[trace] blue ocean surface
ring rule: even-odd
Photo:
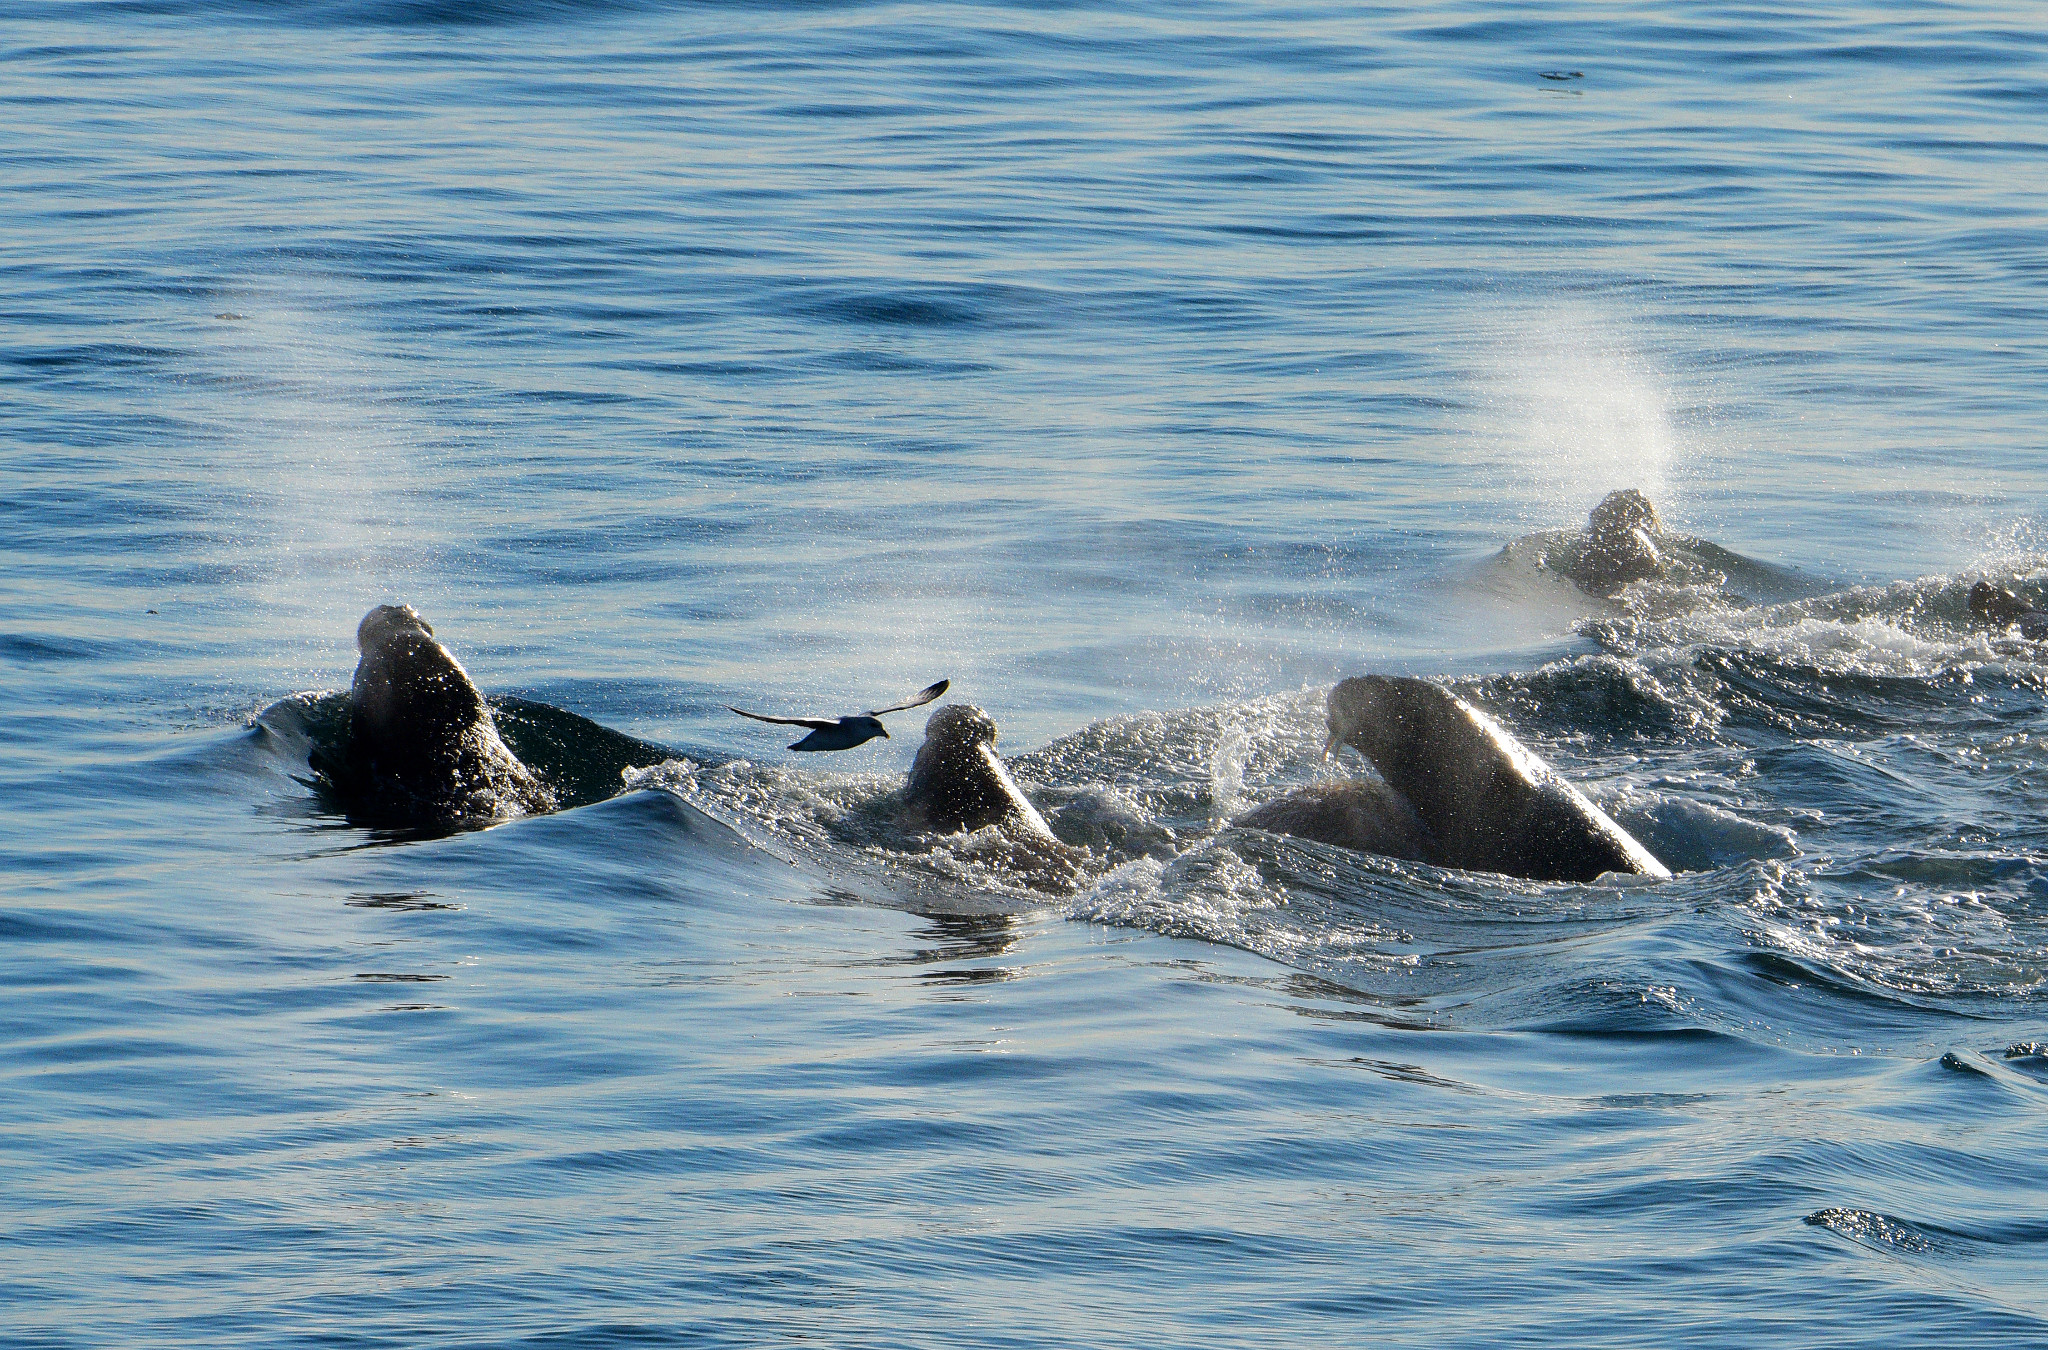
[[[2048,601],[2048,27],[2038,9],[1992,5],[668,3],[544,0],[12,0],[0,27],[0,1346],[2022,1346],[2048,1342],[2048,650],[1967,607],[1979,579]],[[1429,677],[1488,712],[1671,865],[1673,878],[1544,883],[1386,858],[1232,824],[1261,801],[1357,770],[1324,754],[1324,695],[1362,672]],[[453,831],[368,823],[337,804],[316,767],[368,607],[400,600],[426,614],[570,809]],[[995,719],[1015,777],[1080,863],[1058,879],[1021,871],[986,838],[886,828],[926,713],[845,755],[791,755],[785,730],[729,714],[876,708],[938,678]],[[1641,488],[1712,575],[1592,596],[1556,573],[1542,547],[1620,487]]]

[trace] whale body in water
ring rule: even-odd
[[[1351,779],[1307,786],[1263,804],[1235,819],[1235,825],[1317,840],[1358,851],[1411,860],[1428,860],[1434,853],[1430,832],[1412,807],[1397,791],[1373,779]]]
[[[1058,842],[1048,824],[1019,788],[994,747],[998,732],[994,720],[976,706],[955,704],[940,708],[928,719],[925,737],[906,779],[904,800],[912,825],[937,832],[973,831],[997,824],[1011,827],[1019,834],[1045,841]]]
[[[1666,560],[1656,544],[1663,528],[1652,503],[1639,490],[1625,488],[1611,493],[1590,511],[1586,528],[1566,556],[1562,571],[1584,590],[1597,596],[1612,596],[1629,583],[1658,576],[1665,570]]]
[[[950,705],[937,710],[927,721],[925,738],[912,765],[900,797],[899,827],[922,833],[978,836],[987,831],[968,855],[994,863],[1037,889],[1071,892],[1081,880],[1084,851],[1061,841],[1018,785],[994,747],[998,729],[993,719],[973,705]]]
[[[1343,680],[1330,693],[1327,704],[1330,746],[1349,745],[1372,763],[1382,781],[1325,784],[1299,790],[1240,817],[1238,824],[1443,866],[1551,881],[1589,881],[1608,872],[1668,878],[1666,866],[1565,779],[1485,714],[1441,687],[1416,678],[1368,676]]]
[[[352,814],[410,823],[443,824],[494,819],[555,810],[556,797],[503,742],[485,699],[459,663],[418,612],[405,605],[379,605],[363,617],[357,632],[359,659],[349,693],[348,733],[340,754],[321,765],[351,805]]]
[[[1608,493],[1589,513],[1584,528],[1541,531],[1509,542],[1497,556],[1502,562],[1519,562],[1567,579],[1587,595],[1618,603],[1636,583],[1653,583],[1675,591],[1711,592],[1720,603],[1773,604],[1815,596],[1839,588],[1825,578],[1745,556],[1712,542],[1667,530],[1650,499],[1637,489],[1621,489]]]
[[[1980,580],[1973,585],[1968,595],[1968,606],[1972,614],[1989,622],[2003,626],[2017,626],[2022,636],[2030,641],[2048,640],[2048,612],[2038,609],[2007,586],[1995,586],[1989,582]]]

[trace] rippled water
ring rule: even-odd
[[[0,878],[0,1344],[1588,1345],[2016,1345],[2042,1341],[2048,1099],[2048,665],[2037,645],[1973,622],[1962,597],[1984,575],[2048,600],[2039,456],[2048,427],[2048,41],[2036,15],[1993,7],[1047,7],[28,0],[0,16],[0,520]],[[1366,670],[1442,678],[1536,748],[1676,870],[1671,881],[1554,886],[1388,860],[1229,825],[1248,806],[1351,769],[1322,757],[1326,687]],[[367,607],[415,603],[494,697],[508,737],[582,803],[562,813],[442,836],[351,825],[308,767]],[[842,757],[801,757],[720,707],[867,708],[942,676],[998,720],[1017,776],[1082,862],[1049,883],[982,838],[902,837],[887,813],[922,720]],[[1641,486],[1720,577],[1589,598],[1511,539],[1575,524],[1609,487]]]

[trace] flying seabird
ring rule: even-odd
[[[835,718],[813,717],[780,717],[751,712],[728,705],[723,705],[736,714],[759,721],[811,728],[810,734],[789,746],[790,751],[835,751],[853,748],[877,737],[888,738],[888,733],[879,719],[883,715],[928,704],[943,695],[949,687],[949,680],[942,679],[901,703],[862,714]]]

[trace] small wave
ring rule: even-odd
[[[1040,293],[1025,287],[990,284],[942,286],[929,284],[879,291],[840,286],[812,287],[791,302],[790,309],[805,316],[857,327],[949,330],[1029,326],[1039,322],[1047,303]]]
[[[735,760],[714,764],[673,757],[658,764],[624,770],[625,786],[666,791],[761,843],[764,839],[797,850],[833,871],[874,877],[918,909],[966,913],[1030,908],[1078,886],[1091,855],[1083,850],[1078,858],[994,827],[952,834],[923,833],[904,827],[899,780],[879,775],[800,772]]]
[[[1919,682],[1948,679],[1985,667],[2036,670],[2045,655],[2041,645],[1975,621],[1968,608],[1968,591],[1982,576],[1975,572],[1836,591],[1760,608],[1708,607],[1667,616],[1590,620],[1580,630],[1608,650],[1658,667],[1692,663],[1704,653],[1719,653],[1730,660],[1765,663],[1814,676]],[[2022,578],[2017,587],[2030,601],[2044,598],[2041,577]]]
[[[2048,1228],[2031,1215],[2017,1221],[1993,1222],[1981,1216],[1967,1226],[1908,1219],[1881,1211],[1852,1206],[1832,1206],[1806,1216],[1804,1224],[1825,1229],[1871,1249],[1887,1253],[1955,1259],[1974,1259],[2016,1254],[2014,1249],[2033,1248],[2048,1239]]]
[[[1556,529],[1527,535],[1510,542],[1495,555],[1495,564],[1527,579],[1541,576],[1570,587],[1588,603],[1639,618],[1666,618],[1698,611],[1738,610],[1779,604],[1836,591],[1840,587],[1823,577],[1749,557],[1703,539],[1673,534],[1659,535],[1655,574],[1633,580],[1610,591],[1597,586],[1589,592],[1571,580],[1586,537],[1580,529]]]
[[[1798,855],[1797,836],[1791,828],[1752,820],[1711,803],[1626,784],[1592,794],[1597,804],[1675,871],[1702,871],[1737,865],[1745,861],[1790,858]]]
[[[1808,1215],[1804,1221],[1808,1225],[1827,1229],[1860,1244],[1877,1249],[1920,1255],[1938,1253],[1944,1248],[1925,1230],[1905,1220],[1875,1211],[1851,1208],[1827,1208]]]
[[[1113,869],[1069,908],[1072,917],[1182,936],[1227,941],[1245,934],[1247,911],[1283,907],[1289,899],[1285,888],[1270,884],[1258,869],[1228,849],[1211,842],[1164,863],[1148,857]]]
[[[1981,894],[1895,885],[1879,889],[1842,883],[1823,867],[1809,872],[1778,866],[1740,903],[1756,923],[1751,935],[1762,949],[1793,959],[1803,979],[1825,978],[1843,992],[1914,1006],[1927,999],[2009,999],[2038,997],[2044,987],[2044,975],[2026,937],[2003,910]]]
[[[585,21],[661,7],[664,0],[100,0],[84,8],[102,11],[111,16],[141,14],[195,20],[222,19],[310,28],[386,27],[393,28],[458,28],[525,25]]]
[[[1512,722],[1526,722],[1576,735],[1603,738],[1622,735],[1668,738],[1709,735],[1725,715],[1708,690],[1679,667],[1661,673],[1630,657],[1605,653],[1553,661],[1532,672],[1500,675],[1472,682],[1462,690],[1484,705],[1501,711]]]
[[[102,659],[119,650],[118,644],[66,636],[49,636],[15,633],[0,633],[0,660],[24,663]]]

